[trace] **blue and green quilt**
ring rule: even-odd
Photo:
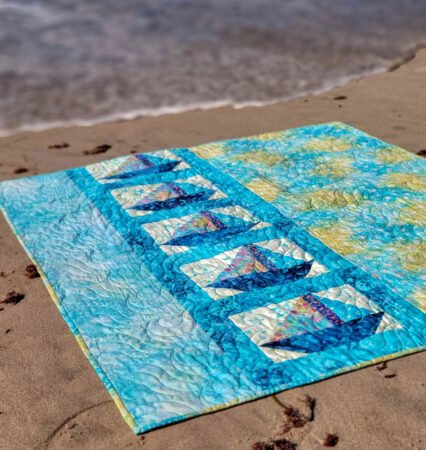
[[[424,267],[426,211],[426,163],[419,157],[339,122],[196,146],[126,156],[80,168],[0,183],[0,202],[5,215],[25,249],[37,265],[51,295],[76,338],[132,429],[137,433],[424,349],[426,341]]]

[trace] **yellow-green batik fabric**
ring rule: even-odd
[[[0,184],[0,201],[5,214],[28,253],[38,265],[49,290],[78,341],[133,430],[140,432],[365,366],[380,361],[421,350],[425,347],[424,246],[426,214],[426,183],[424,160],[339,122],[196,146],[128,156],[80,168]]]

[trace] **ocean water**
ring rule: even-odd
[[[368,73],[387,70],[418,46],[426,43],[426,0],[128,0],[124,1],[110,0],[0,0],[0,134],[12,134],[20,130],[52,127],[61,124],[86,123],[226,104],[238,106],[249,104],[264,104],[327,88]]]

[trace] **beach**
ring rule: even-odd
[[[0,221],[0,239],[2,250],[0,260],[1,296],[13,290],[26,296],[16,304],[6,304],[0,312],[1,354],[0,384],[3,392],[0,398],[0,449],[38,448],[65,449],[79,448],[92,449],[140,448],[149,449],[251,449],[257,443],[284,438],[303,450],[322,449],[328,433],[338,438],[336,449],[420,449],[425,447],[426,437],[423,415],[426,408],[424,397],[424,374],[426,370],[426,357],[423,352],[288,391],[269,397],[135,436],[124,422],[104,386],[81,351],[40,279],[29,277],[26,268],[31,263],[3,217]],[[233,138],[324,122],[341,121],[414,153],[425,152],[426,100],[426,49],[420,49],[413,59],[388,72],[365,77],[329,91],[267,106],[240,108],[226,107],[102,124],[90,127],[69,127],[16,135],[0,139],[0,179],[4,180],[77,167],[126,154],[165,148],[186,147],[213,140]],[[295,423],[286,405],[290,405],[308,418],[303,425]]]

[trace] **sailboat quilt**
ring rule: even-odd
[[[426,165],[423,159],[338,122],[195,146],[126,156],[76,169],[0,183],[0,200],[5,216],[39,270],[53,298],[74,335],[114,399],[127,423],[138,433],[424,349],[426,341],[424,267],[426,211]]]

